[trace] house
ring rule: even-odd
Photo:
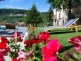
[[[68,15],[67,10],[59,9],[54,9],[53,12],[53,17],[52,15],[53,22],[53,26],[61,26],[65,23],[66,23],[68,19]]]

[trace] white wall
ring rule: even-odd
[[[67,12],[65,10],[61,9],[58,10],[56,9],[53,10],[54,14],[52,15],[54,15],[53,22],[53,26],[58,26],[58,25],[62,26],[63,24],[67,22],[68,18]]]

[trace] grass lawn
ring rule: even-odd
[[[74,32],[76,31],[71,31],[68,29],[54,29],[49,32],[50,34],[50,39],[57,38],[58,38],[59,42],[64,46],[67,46],[71,44],[68,43],[68,39],[72,37],[79,36],[81,36],[81,29],[80,27],[78,33]],[[37,30],[35,32],[37,36],[41,31],[42,30]]]
[[[70,50],[73,46],[72,45],[68,43],[68,39],[72,37],[79,36],[81,36],[81,29],[80,27],[78,33],[74,32],[76,31],[71,31],[68,29],[54,29],[49,32],[50,34],[50,39],[57,38],[64,48],[65,52],[66,50]],[[36,30],[35,34],[36,32],[36,36],[37,35],[42,31],[40,30]]]
[[[67,46],[71,44],[68,43],[68,39],[72,37],[79,36],[81,36],[81,30],[80,32],[81,29],[81,28],[80,28],[78,33],[74,32],[76,31],[64,30],[62,29],[61,31],[57,30],[57,32],[55,29],[55,33],[53,29],[52,33],[49,34],[51,35],[50,39],[54,38],[58,38],[59,42],[64,46]]]

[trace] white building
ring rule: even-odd
[[[65,23],[66,23],[68,19],[68,15],[67,10],[59,9],[54,9],[53,12],[54,12],[53,15],[52,20],[53,18],[53,26],[61,26]]]

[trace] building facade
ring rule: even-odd
[[[53,12],[54,12],[53,15],[52,20],[53,18],[53,26],[60,26],[64,25],[64,22],[65,24],[68,20],[68,14],[67,10],[59,9],[54,9]]]

